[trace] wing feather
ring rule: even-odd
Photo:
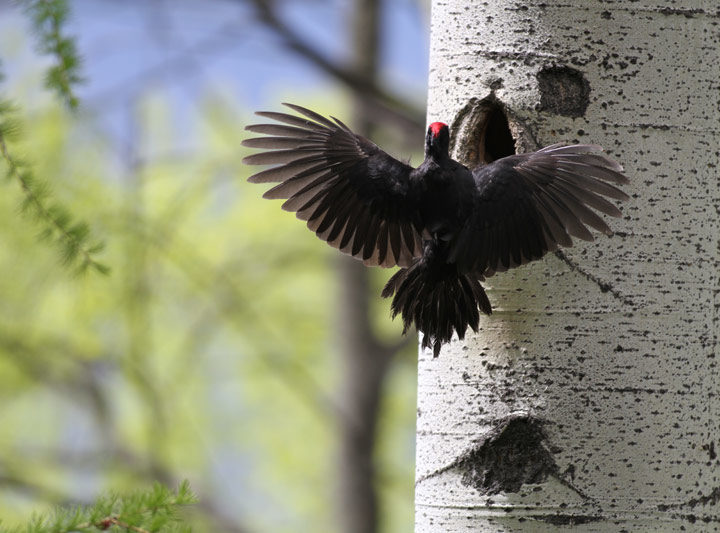
[[[392,221],[389,226],[389,233],[390,249],[392,253],[391,258],[392,261],[398,262],[401,252],[402,237],[401,236],[401,230],[398,224]]]
[[[302,139],[300,139],[293,137],[256,137],[243,140],[243,146],[254,148],[275,149],[293,149],[313,146]]]
[[[608,234],[612,233],[609,226],[598,213],[616,217],[621,216],[621,212],[611,200],[623,201],[630,197],[616,186],[629,183],[621,166],[603,153],[601,147],[594,145],[565,145],[555,144],[534,153],[510,156],[473,170],[476,187],[473,214],[451,243],[450,258],[466,271],[474,271],[486,277],[537,259],[561,246],[572,246],[572,237],[590,241],[594,238],[589,228]]]
[[[298,105],[289,103],[282,103],[287,107],[328,128],[333,129],[335,128],[335,124],[326,118],[319,114],[313,111]]]
[[[335,117],[327,118],[306,108],[293,104],[284,104],[297,114],[265,111],[256,114],[275,122],[248,125],[245,130],[264,135],[244,140],[243,145],[263,150],[245,158],[243,162],[253,165],[276,165],[254,174],[248,180],[254,183],[278,183],[263,195],[270,199],[285,199],[283,209],[296,212],[297,217],[306,221],[309,228],[330,245],[371,265],[390,266],[407,266],[421,254],[420,219],[411,197],[411,167],[391,157],[369,141],[353,133],[347,125]]]

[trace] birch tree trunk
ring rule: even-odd
[[[455,131],[455,155],[470,164],[512,153],[511,132],[519,152],[562,141],[599,144],[624,165],[631,182],[623,220],[610,221],[616,232],[612,239],[601,235],[592,243],[579,242],[562,253],[487,280],[495,314],[481,321],[481,334],[443,348],[438,360],[427,351],[420,356],[417,432],[416,533],[468,531],[552,531],[561,527],[594,532],[717,531],[720,527],[720,420],[718,379],[720,187],[718,172],[720,137],[720,14],[717,1],[610,0],[516,1],[433,0],[428,120],[445,120]]]

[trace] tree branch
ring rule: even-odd
[[[46,186],[42,183],[37,183],[32,171],[11,155],[6,142],[6,135],[9,128],[7,121],[0,123],[0,158],[4,160],[7,167],[7,175],[18,183],[25,198],[23,202],[23,209],[28,210],[44,223],[45,227],[42,236],[48,238],[55,238],[62,247],[63,263],[70,264],[79,260],[78,271],[83,271],[90,266],[99,272],[105,274],[109,273],[109,268],[95,259],[95,255],[101,251],[104,246],[100,243],[89,243],[89,228],[85,222],[73,222],[70,214],[63,207],[56,203],[48,204]],[[8,106],[0,105],[0,113],[7,112]]]
[[[272,0],[245,0],[254,5],[259,20],[283,39],[287,47],[324,72],[347,86],[354,94],[355,98],[360,100],[366,110],[373,113],[378,121],[398,124],[409,134],[416,136],[421,136],[425,125],[424,111],[408,104],[400,97],[389,92],[380,86],[371,78],[362,75],[351,69],[345,68],[333,62],[302,39],[289,25],[285,24],[277,14]]]

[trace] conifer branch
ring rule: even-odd
[[[151,491],[138,492],[125,497],[114,494],[100,498],[93,506],[56,509],[51,516],[34,516],[28,525],[14,529],[9,533],[69,533],[103,531],[123,531],[137,533],[154,533],[189,532],[190,528],[182,524],[178,514],[180,508],[197,503],[197,497],[192,493],[188,481],[183,481],[175,492],[159,484],[155,484]]]
[[[123,529],[137,533],[151,533],[149,530],[126,523],[114,517],[106,517],[96,523],[86,523],[77,525],[76,529],[81,531],[91,529],[107,530],[114,525]]]
[[[47,184],[36,179],[29,165],[12,155],[8,147],[7,138],[17,133],[17,122],[8,117],[13,109],[8,102],[0,100],[0,159],[4,160],[7,170],[7,178],[18,183],[24,196],[22,211],[33,215],[44,227],[40,234],[41,239],[54,240],[59,244],[63,263],[67,265],[77,264],[78,274],[90,268],[104,274],[109,273],[109,267],[97,261],[94,257],[105,247],[102,242],[91,243],[89,228],[85,222],[74,221],[72,216],[64,207],[50,199]]]
[[[76,109],[78,105],[78,99],[74,92],[73,87],[82,81],[80,74],[81,61],[77,52],[74,38],[63,35],[63,28],[70,12],[67,0],[20,0],[25,7],[25,11],[31,20],[38,39],[38,48],[40,52],[55,57],[55,63],[49,68],[45,78],[45,84],[48,89],[54,90],[70,109]]]

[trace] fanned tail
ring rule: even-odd
[[[483,277],[475,273],[459,273],[456,265],[436,259],[434,254],[427,254],[412,263],[409,267],[401,269],[390,278],[381,295],[386,298],[394,295],[391,307],[393,319],[398,313],[402,315],[404,334],[413,323],[417,329],[423,333],[422,348],[433,346],[434,357],[438,356],[443,343],[450,342],[454,329],[462,340],[468,327],[477,333],[479,324],[479,310],[488,315],[492,312],[490,302],[480,282]]]

